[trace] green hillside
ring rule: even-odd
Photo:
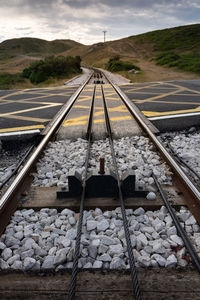
[[[109,41],[105,43],[98,43],[87,46],[71,40],[58,40],[50,41],[34,38],[23,38],[7,40],[0,44],[0,73],[1,77],[0,81],[4,80],[8,81],[8,76],[12,82],[15,78],[10,75],[19,74],[33,62],[52,55],[59,56],[81,56],[82,66],[91,66],[105,68],[109,68],[135,82],[141,82],[163,80],[184,80],[200,78],[200,24],[193,24],[184,26],[154,31],[113,41]],[[113,59],[117,57],[119,58],[113,67]]]
[[[187,51],[193,51],[200,50],[200,24],[195,24],[193,25],[182,26],[178,27],[172,28],[150,32],[136,36],[132,36],[131,38],[136,39],[138,43],[152,43],[154,46],[153,50],[156,51],[165,51],[174,50],[182,52]]]
[[[40,39],[34,38],[19,38],[17,39],[13,39],[7,40],[1,43],[0,44],[0,59],[12,58],[16,56],[23,55],[34,56],[38,57],[51,55],[58,54],[62,52],[81,45],[81,44],[71,40],[60,40],[48,41]]]

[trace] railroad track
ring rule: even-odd
[[[76,241],[72,269],[71,281],[69,291],[69,299],[75,299],[77,277],[79,270],[79,260],[81,249],[81,242],[85,204],[88,193],[87,183],[90,163],[92,146],[95,134],[94,109],[101,98],[106,128],[106,136],[109,141],[110,149],[110,153],[116,186],[115,196],[119,201],[114,204],[117,207],[120,203],[121,212],[121,216],[125,237],[126,250],[128,254],[127,259],[131,277],[133,296],[137,299],[141,299],[140,284],[138,280],[137,271],[129,227],[129,220],[126,213],[125,204],[125,198],[122,182],[120,176],[119,165],[115,139],[113,135],[112,120],[110,116],[110,112],[113,108],[108,106],[108,94],[105,87],[106,79],[109,83],[111,88],[116,94],[127,108],[131,115],[136,119],[143,131],[145,136],[148,136],[165,161],[169,164],[175,175],[175,187],[183,192],[184,198],[187,198],[187,205],[200,225],[200,194],[199,190],[183,171],[172,155],[170,155],[157,137],[148,126],[149,125],[142,117],[135,108],[129,99],[123,94],[119,88],[110,81],[105,74],[102,76],[100,71],[95,70],[95,78],[91,77],[84,85],[80,87],[63,108],[58,115],[49,125],[44,131],[42,140],[29,156],[21,169],[15,177],[9,187],[8,187],[0,200],[0,230],[2,234],[10,218],[16,209],[19,201],[22,190],[26,190],[30,180],[29,175],[32,171],[35,165],[48,143],[52,139],[66,117],[76,103],[79,96],[86,86],[88,81],[95,84],[92,88],[88,122],[87,123],[87,129],[85,135],[87,139],[87,147],[85,157],[85,162],[82,175],[82,184],[80,198],[79,219],[77,229]],[[173,221],[179,235],[182,239],[187,250],[196,268],[200,273],[200,262],[199,257],[190,239],[182,227],[180,222],[169,201],[156,175],[152,173],[153,180]],[[104,167],[101,158],[101,177],[103,177]],[[143,157],[144,161],[147,158]]]

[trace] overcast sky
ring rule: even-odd
[[[104,0],[100,1],[94,0],[0,0],[0,42],[7,39],[23,37],[35,37],[48,40],[61,39],[72,39],[84,44],[91,44],[103,41],[103,30],[107,30],[106,40],[111,40],[129,36],[154,30],[178,26],[187,24],[200,23],[200,0]]]

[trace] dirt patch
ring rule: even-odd
[[[153,62],[139,58],[138,61],[137,65],[141,68],[141,72],[136,74],[127,72],[120,72],[120,74],[131,80],[133,82],[147,82],[162,81],[183,80],[187,80],[200,79],[200,75],[193,73],[188,72],[178,71],[174,69],[162,67],[157,65]]]

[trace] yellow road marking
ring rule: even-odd
[[[0,114],[0,117],[3,117],[16,114],[27,112],[38,110],[45,109],[51,107],[57,106],[57,104],[55,105],[56,104],[53,104],[49,105],[45,105],[47,106],[33,108],[22,110],[12,112]]]
[[[131,92],[137,90],[144,89],[152,87],[159,86],[157,85],[162,83],[155,83],[150,85],[144,86],[133,88],[126,90],[126,92]]]
[[[164,112],[160,112],[146,111],[142,111],[143,114],[148,117],[159,116],[170,115],[179,114],[186,113],[199,112],[200,110],[200,106],[197,107],[193,109],[181,110],[172,111]]]
[[[181,89],[183,91],[184,90],[192,92],[198,94],[200,94],[200,91],[195,90],[181,86],[180,86],[176,84],[170,83],[171,85],[176,87],[177,88]],[[168,85],[170,84],[166,83],[164,84]]]
[[[72,107],[77,108],[81,108],[90,109],[90,106],[79,105],[75,105]],[[103,107],[94,106],[96,107],[93,109],[103,109]]]
[[[62,126],[64,127],[75,126],[79,125],[83,125],[87,124],[88,120],[79,120],[81,121],[68,122],[68,123],[65,121]],[[132,119],[132,116],[120,116],[118,117],[111,117],[110,120],[113,121],[129,120]],[[92,121],[96,124],[97,123],[101,123],[105,122],[105,119],[96,119]]]
[[[69,119],[64,121],[62,124],[63,127],[75,125],[84,124],[86,123],[83,123],[88,121],[84,121],[85,119],[88,120],[89,116],[87,115],[83,115],[85,116],[81,116],[76,118]]]
[[[5,132],[20,131],[35,129],[42,129],[46,127],[43,125],[34,125],[32,126],[16,127],[12,128],[8,128],[0,129],[0,132],[3,132],[1,133]]]
[[[179,92],[181,90],[177,90],[175,91],[163,94],[158,95],[158,96],[147,98],[143,100],[134,100],[137,102],[141,103],[150,102],[150,101],[166,97],[172,95],[173,95]]]
[[[150,102],[154,103],[158,103],[167,104],[165,103],[174,104],[178,104],[185,105],[183,104],[190,105],[192,104],[193,105],[199,105],[200,103],[200,102],[187,102],[175,101],[171,100],[173,101],[164,101],[166,100],[162,101],[156,100],[155,101],[153,100]]]
[[[63,122],[62,126],[64,127],[76,125],[81,125],[86,124],[89,118],[89,116],[88,115],[85,115],[75,118],[68,119]],[[114,108],[108,108],[108,111],[111,112],[125,112],[127,113],[128,111],[124,105],[120,105],[122,106],[112,107]],[[132,118],[130,114],[129,116],[123,116],[115,117],[111,117],[111,120],[119,120]],[[101,107],[102,110],[100,111],[94,112],[94,117],[95,117],[99,116],[104,115],[104,111]],[[96,119],[95,121],[96,123],[98,119]]]
[[[40,122],[42,123],[50,121],[50,119],[35,118],[26,116],[10,115],[6,116],[6,118],[12,119],[23,120],[27,121]]]

